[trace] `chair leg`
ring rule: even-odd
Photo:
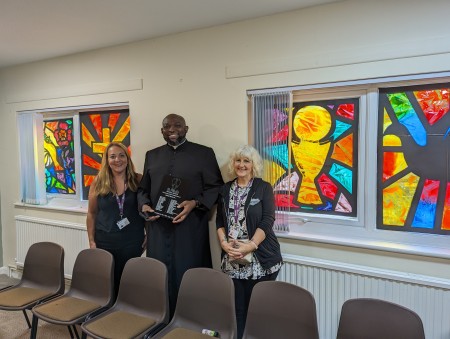
[[[31,328],[31,324],[28,316],[25,309],[21,311],[23,312],[23,313],[29,329]]]
[[[73,339],[74,339],[74,337],[71,326],[69,324],[67,327],[70,334],[70,338]]]
[[[32,320],[32,324],[31,328],[30,339],[36,339],[37,334],[38,318],[34,315],[33,314]]]
[[[74,332],[77,339],[80,339],[78,332],[78,331],[75,324],[73,324],[72,327]]]
[[[82,334],[81,339],[87,339],[87,334],[84,332],[82,332]]]

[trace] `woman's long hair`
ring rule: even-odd
[[[108,162],[108,152],[111,147],[115,146],[121,148],[125,153],[127,158],[127,162],[126,173],[125,172],[127,187],[132,191],[136,192],[138,187],[139,181],[135,169],[134,165],[130,157],[127,147],[120,143],[114,142],[109,143],[104,152],[101,164],[101,168],[97,176],[97,180],[95,188],[95,195],[106,195],[110,193],[116,194],[116,189],[113,174]]]

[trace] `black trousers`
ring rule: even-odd
[[[278,275],[278,271],[263,277],[257,280],[237,279],[232,279],[234,284],[235,290],[235,305],[236,309],[237,331],[237,339],[241,339],[242,338],[245,327],[248,309],[249,304],[253,288],[258,283],[264,281],[275,281]]]

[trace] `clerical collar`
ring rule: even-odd
[[[169,146],[173,148],[174,149],[176,149],[180,146],[184,144],[187,140],[186,137],[181,143],[175,146],[171,145],[168,143],[166,144]]]

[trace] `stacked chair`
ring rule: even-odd
[[[278,281],[265,281],[255,285],[251,296],[245,328],[243,336],[244,339],[264,339],[285,338],[308,339],[319,339],[315,301],[313,295],[305,289],[295,285]]]
[[[64,275],[64,250],[60,245],[49,242],[40,242],[32,244],[28,250],[25,258],[22,277],[18,284],[0,290],[0,309],[11,311],[22,311],[24,315],[29,328],[32,328],[26,310],[29,310],[37,304],[55,297],[64,293],[65,286]]]
[[[208,268],[192,268],[185,272],[181,284],[178,296],[175,312],[172,320],[166,327],[151,338],[178,339],[204,339],[209,337],[201,332],[205,329],[217,332],[221,339],[235,339],[237,334],[236,326],[234,292],[234,286],[231,278],[223,272]]]
[[[82,250],[77,257],[73,269],[71,286],[68,292],[63,295],[36,306],[32,310],[33,316],[31,336],[32,339],[36,338],[38,321],[40,319],[50,323],[68,326],[71,338],[75,336],[79,338],[78,332],[75,325],[84,322],[87,318],[96,314],[102,312],[111,306],[113,301],[113,258],[111,254],[104,250],[95,248]]]
[[[166,266],[158,260],[142,257],[130,259],[126,264],[121,279],[117,300],[111,309],[82,324],[83,338],[90,337],[97,339],[105,338],[112,339],[137,338],[142,338],[155,332],[167,324],[169,318],[168,305],[168,278]]]
[[[347,300],[342,307],[337,335],[337,339],[358,339],[362,338],[367,339],[425,339],[423,324],[419,316],[411,310],[400,305],[382,300],[366,298],[360,298]]]

